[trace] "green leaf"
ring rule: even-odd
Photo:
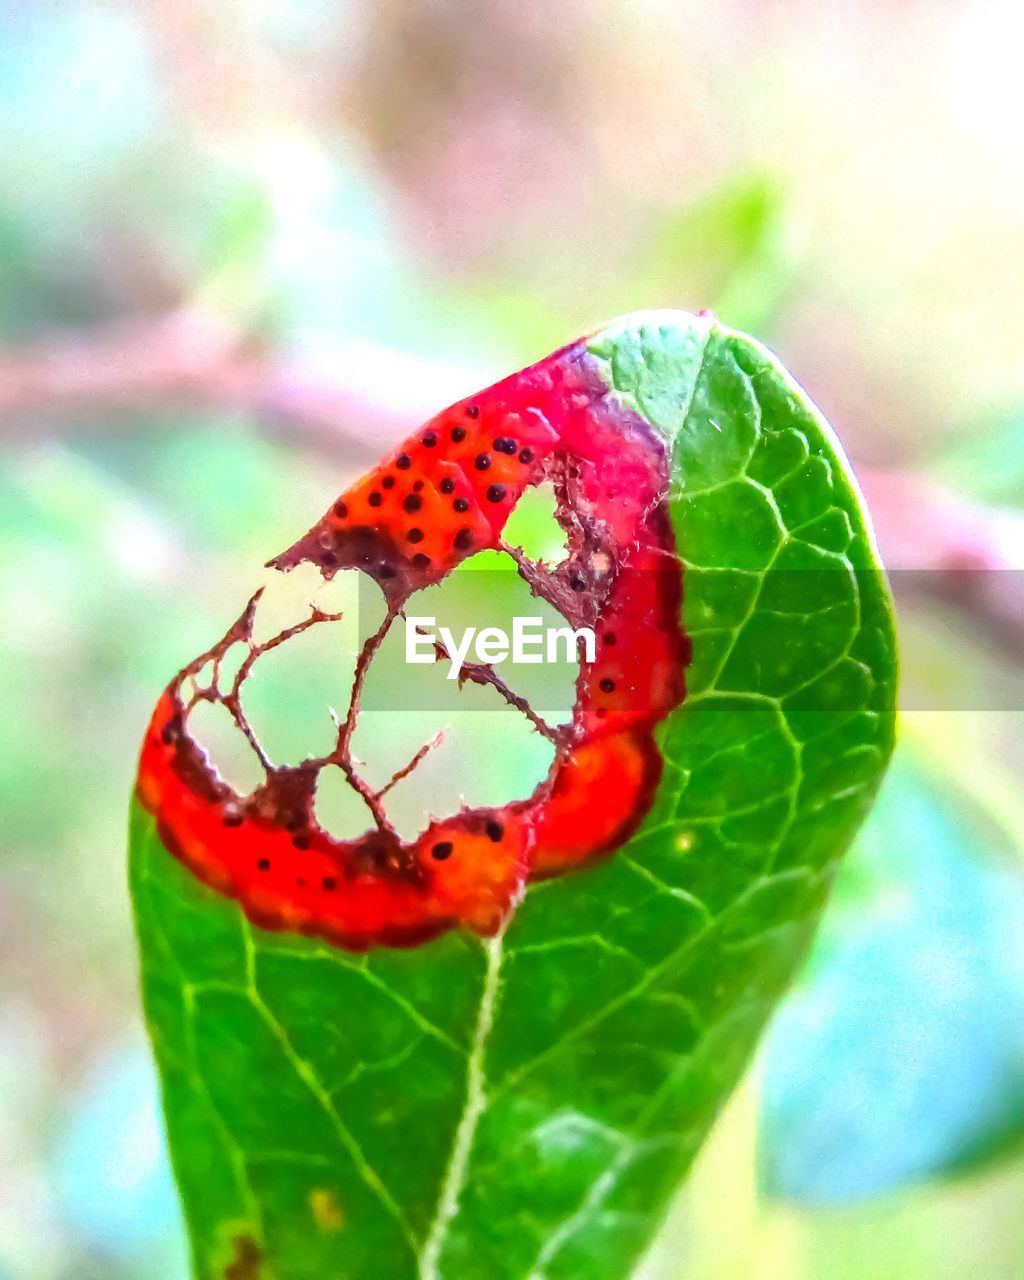
[[[501,936],[489,941],[457,932],[410,951],[375,949],[363,956],[251,925],[233,902],[203,887],[167,853],[148,813],[133,808],[130,860],[147,1016],[163,1080],[171,1147],[201,1280],[611,1280],[628,1275],[751,1053],[765,1021],[803,956],[841,856],[869,807],[892,747],[896,654],[889,595],[841,448],[812,405],[769,354],[746,337],[682,313],[650,313],[618,322],[593,338],[590,348],[614,393],[664,431],[672,450],[671,515],[686,568],[684,622],[695,643],[688,697],[657,731],[666,768],[652,810],[629,844],[599,865],[532,886]]]

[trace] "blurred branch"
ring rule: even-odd
[[[890,472],[856,468],[870,510],[883,559],[891,573],[897,597],[923,599],[953,607],[1018,662],[1024,662],[1024,514],[1012,509],[994,508],[966,498],[920,474],[908,471]]]
[[[7,434],[37,433],[40,423],[56,419],[66,423],[126,409],[191,406],[245,414],[268,421],[325,450],[376,453],[381,441],[397,440],[438,406],[402,404],[397,386],[385,379],[372,391],[358,352],[341,359],[329,378],[312,369],[274,355],[216,315],[197,308],[184,308],[153,318],[142,318],[76,337],[17,348],[0,348],[0,424]]]
[[[242,413],[322,452],[347,458],[373,457],[399,441],[473,383],[469,371],[438,368],[391,351],[365,347],[340,349],[329,368],[280,356],[208,311],[185,308],[153,319],[142,319],[74,339],[0,351],[0,423],[12,434],[38,430],[40,421],[68,422],[123,408],[196,407]],[[1024,661],[1024,514],[974,503],[916,473],[858,469],[885,562],[893,572],[897,594],[952,605],[1018,661]]]
[[[6,420],[80,414],[118,406],[173,400],[209,391],[215,382],[223,393],[233,391],[244,368],[230,332],[190,311],[180,311],[151,320],[142,319],[82,336],[24,347],[0,349],[0,418]]]

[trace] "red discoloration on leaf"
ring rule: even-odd
[[[339,568],[359,568],[379,581],[389,603],[388,619],[360,656],[350,711],[331,754],[283,769],[265,760],[242,714],[238,692],[250,661],[226,694],[209,695],[225,704],[263,759],[267,781],[250,796],[241,798],[218,777],[187,732],[183,682],[240,641],[256,652],[252,637],[254,601],[220,644],[190,665],[170,685],[157,706],[142,752],[138,789],[171,851],[209,885],[238,899],[251,919],[262,925],[321,936],[348,947],[411,945],[457,925],[492,934],[519,900],[527,880],[560,873],[616,848],[648,810],[662,768],[651,730],[682,699],[689,648],[680,626],[682,576],[667,514],[668,469],[665,442],[647,423],[609,399],[582,345],[575,345],[443,412],[339,499],[310,532],[273,563],[283,571],[309,560],[329,579]],[[595,662],[582,661],[572,722],[553,735],[558,749],[549,774],[531,796],[498,809],[468,809],[432,825],[414,843],[404,843],[389,825],[376,795],[361,781],[348,752],[363,676],[384,633],[415,591],[440,579],[465,558],[484,548],[502,548],[515,555],[522,577],[572,623],[596,628]],[[505,520],[528,484],[553,480],[569,558],[554,569],[532,562],[501,541]],[[318,773],[326,764],[338,764],[366,801],[377,828],[352,842],[332,838],[317,823],[312,809]],[[491,669],[475,668],[465,675],[504,688]],[[300,628],[292,628],[260,649],[282,642]],[[315,611],[301,628],[328,617]]]
[[[250,1235],[238,1235],[233,1239],[234,1257],[224,1270],[224,1280],[260,1280],[262,1253]]]

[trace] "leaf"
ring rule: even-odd
[[[929,1178],[973,1170],[1019,1145],[1024,1133],[1024,967],[1019,925],[1024,904],[1018,849],[999,826],[988,820],[952,778],[903,750],[839,880],[843,892],[816,946],[808,973],[784,1006],[766,1043],[760,1147],[761,1180],[769,1194],[806,1204],[847,1203]]]
[[[637,411],[671,441],[670,517],[685,566],[683,617],[694,646],[686,701],[655,728],[665,771],[649,812],[631,841],[603,862],[528,886],[524,900],[492,939],[457,930],[405,951],[377,946],[362,954],[253,925],[233,901],[202,886],[164,847],[155,822],[137,801],[132,809],[131,866],[147,1017],[163,1081],[171,1150],[186,1209],[198,1277],[258,1280],[610,1280],[627,1275],[748,1059],[764,1023],[805,952],[841,855],[868,809],[892,747],[895,672],[890,599],[843,456],[828,427],[774,359],[748,338],[683,313],[650,313],[621,320],[590,339],[592,360],[622,405]]]

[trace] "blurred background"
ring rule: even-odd
[[[896,582],[905,662],[903,742],[877,810],[848,864],[814,954],[644,1267],[647,1280],[1016,1280],[1024,1275],[1024,630],[1024,84],[1019,67],[1024,11],[1011,0],[559,0],[306,0],[0,0],[0,758],[0,1280],[183,1280],[184,1251],[139,1017],[125,870],[125,815],[139,741],[155,696],[172,672],[222,634],[266,558],[289,543],[371,459],[442,405],[621,311],[660,305],[707,308],[772,344],[837,426],[858,469]]]

